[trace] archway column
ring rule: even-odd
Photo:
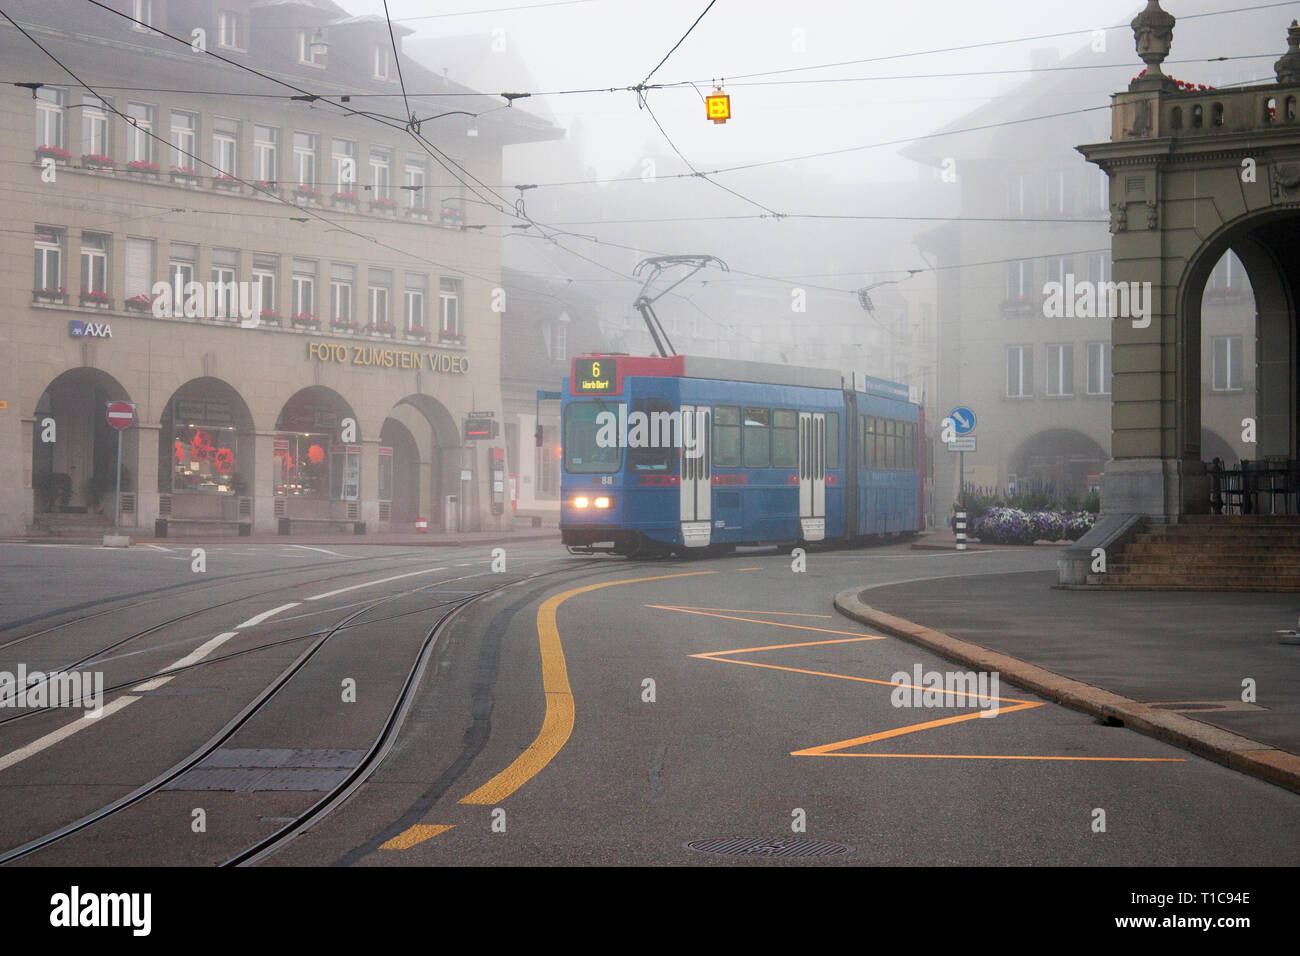
[[[135,482],[137,529],[146,534],[152,534],[159,511],[159,456],[157,452],[160,447],[161,435],[161,422],[144,423],[140,422],[135,427],[137,434],[137,445],[136,464],[137,478]]]
[[[255,533],[274,533],[279,530],[274,511],[274,472],[277,462],[274,453],[275,431],[259,431],[254,433],[255,456],[253,480],[249,490],[252,499],[253,529]]]
[[[376,437],[363,439],[360,443],[362,448],[360,485],[361,491],[361,519],[364,521],[367,533],[373,534],[379,530],[379,453],[380,441],[377,434]]]

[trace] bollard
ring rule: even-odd
[[[967,513],[963,511],[956,513],[955,519],[956,551],[966,551],[966,525]]]
[[[418,533],[427,533],[427,519],[423,517],[417,517],[415,524],[415,528]]]

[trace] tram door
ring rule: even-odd
[[[680,493],[680,517],[683,542],[686,547],[705,547],[710,544],[712,487],[711,472],[711,408],[683,404],[680,409],[681,435],[679,465]]]
[[[825,468],[826,426],[824,413],[799,412],[799,492],[800,528],[804,541],[819,541],[825,538]]]

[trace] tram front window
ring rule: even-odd
[[[566,472],[578,474],[603,474],[619,471],[622,463],[622,449],[618,443],[618,404],[595,401],[572,402],[567,406],[564,418],[564,455]]]

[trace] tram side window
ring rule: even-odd
[[[840,459],[840,421],[838,412],[826,412],[825,417],[826,438],[825,449],[825,465],[828,470],[835,470],[841,468]]]
[[[897,430],[897,422],[891,419],[886,421],[886,437],[885,460],[885,468],[891,470],[896,469],[898,461],[897,456],[898,445]]]
[[[629,433],[628,464],[633,472],[668,472],[676,469],[676,449],[679,443],[675,430],[672,403],[662,399],[635,399],[628,420],[634,422],[641,416],[634,416],[638,411],[644,414],[649,433],[644,440],[633,440],[633,432]]]
[[[918,463],[917,432],[917,423],[909,423],[906,427],[907,468],[912,471],[916,470]]]
[[[876,467],[875,447],[875,418],[868,416],[861,416],[861,448],[862,466],[867,469],[872,469]]]
[[[775,468],[794,468],[798,466],[798,414],[795,410],[777,409],[773,413],[772,450],[772,463]]]
[[[741,442],[740,409],[735,406],[718,406],[714,408],[713,425],[714,466],[719,467],[739,467],[741,463]]]
[[[743,459],[745,467],[769,467],[771,462],[771,409],[756,407],[745,407],[744,412],[743,445]]]
[[[886,468],[886,424],[885,419],[875,418],[874,466],[877,470]]]

